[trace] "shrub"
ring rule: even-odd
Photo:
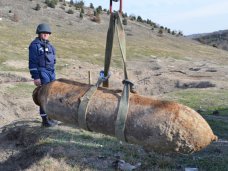
[[[48,7],[55,8],[56,4],[57,6],[58,0],[45,0],[45,4],[46,3]]]
[[[161,27],[158,32],[159,36],[162,36],[163,32],[163,29]]]
[[[83,16],[83,13],[81,11],[80,13],[80,17],[82,20]]]
[[[75,4],[74,4],[76,9],[80,9],[84,8],[84,2],[82,1],[78,1],[80,2],[75,2]]]
[[[181,31],[179,31],[178,34],[178,36],[183,36],[183,32]]]
[[[96,11],[99,15],[100,14],[102,10],[102,6],[98,6],[96,9]]]
[[[69,14],[74,14],[74,11],[71,9],[70,9],[66,12]]]
[[[97,14],[97,11],[95,9],[94,11],[94,16],[98,15]]]
[[[37,4],[35,8],[34,9],[34,10],[39,11],[41,8],[40,4]]]
[[[137,16],[133,15],[128,16],[131,18],[129,19],[133,21],[136,20],[136,17]]]

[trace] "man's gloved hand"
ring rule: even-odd
[[[34,85],[39,86],[41,85],[41,80],[39,79],[35,79],[34,81]]]

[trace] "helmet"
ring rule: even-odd
[[[38,25],[36,30],[36,34],[44,33],[48,33],[51,34],[51,30],[48,24],[43,23]]]

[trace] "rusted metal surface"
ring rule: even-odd
[[[148,150],[152,150],[162,152],[168,152],[191,153],[200,150],[208,145],[213,141],[217,140],[210,127],[204,119],[198,113],[186,106],[173,102],[157,100],[150,97],[141,96],[136,94],[130,94],[129,109],[126,122],[125,133],[126,138],[129,143],[138,144],[143,146]],[[77,82],[64,79],[60,79],[53,82],[35,89],[33,95],[34,102],[38,105],[42,106],[44,110],[51,118],[61,121],[67,124],[73,124],[78,126],[78,108],[80,103],[80,99],[89,89],[91,85],[84,84]],[[89,130],[113,136],[115,136],[115,123],[117,116],[119,102],[121,97],[121,93],[114,90],[110,90],[105,88],[99,88],[91,99],[86,119]]]

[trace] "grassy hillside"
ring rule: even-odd
[[[0,31],[1,40],[0,44],[1,52],[1,63],[9,59],[20,60],[27,60],[27,48],[29,44],[35,36],[35,30],[37,25],[42,22],[46,22],[50,23],[53,33],[50,39],[52,43],[56,46],[59,61],[72,58],[99,64],[103,64],[106,37],[106,33],[108,28],[108,23],[109,17],[106,13],[101,16],[101,23],[96,23],[91,21],[89,16],[86,15],[89,9],[86,10],[83,20],[79,18],[79,11],[74,10],[74,14],[67,14],[66,10],[71,7],[66,6],[64,11],[59,4],[55,9],[51,8],[44,8],[45,4],[40,1],[36,1],[23,0],[17,3],[9,3],[13,0],[3,1],[2,0],[0,8],[2,17],[0,24],[1,33]],[[158,36],[158,30],[153,30],[149,27],[138,23],[129,21],[127,26],[125,27],[127,36],[127,56],[129,60],[136,59],[150,58],[154,56],[161,58],[165,58],[169,57],[187,60],[192,59],[197,60],[198,58],[207,60],[211,60],[216,58],[218,63],[223,64],[227,63],[227,58],[228,54],[226,52],[207,46],[202,45],[194,41],[189,40],[184,37],[178,37],[165,33],[161,36]],[[114,45],[114,56],[119,59],[119,53],[117,41]],[[37,3],[41,4],[42,9],[38,11],[33,9]],[[18,17],[18,22],[12,21],[14,14]]]
[[[220,31],[215,32],[211,33],[210,33],[203,35],[195,35],[193,38],[193,39],[198,41],[202,43],[203,44],[204,44],[217,48],[225,50],[228,50],[228,30],[222,30]]]
[[[30,43],[36,36],[35,31],[38,24],[42,22],[49,23],[53,32],[50,38],[57,50],[57,76],[82,82],[87,82],[87,73],[90,69],[95,83],[97,74],[103,67],[106,39],[109,21],[109,15],[102,13],[100,23],[92,22],[89,13],[93,12],[92,9],[86,8],[84,18],[80,20],[79,11],[67,4],[64,8],[62,3],[58,4],[55,9],[46,7],[43,0],[0,0],[0,118],[0,170],[56,170],[84,170],[88,171],[101,170],[118,170],[121,162],[125,162],[138,167],[134,170],[183,170],[188,167],[204,170],[219,170],[224,171],[228,170],[227,122],[228,110],[228,52],[223,50],[208,46],[182,36],[174,36],[165,32],[158,36],[158,29],[151,30],[149,25],[128,20],[128,25],[125,26],[129,75],[136,85],[139,94],[177,101],[199,111],[208,122],[215,134],[219,136],[219,141],[211,145],[207,148],[197,153],[189,155],[177,154],[161,154],[146,151],[140,146],[124,143],[112,137],[97,133],[84,131],[75,127],[70,127],[63,124],[55,128],[43,129],[40,125],[40,118],[38,114],[38,107],[33,103],[31,95],[34,87],[27,68],[28,62],[28,47]],[[111,88],[122,89],[122,63],[117,39],[115,37],[112,64],[112,76],[110,80]],[[39,11],[32,9],[38,4],[42,7]],[[67,14],[68,9],[73,9],[74,14]],[[219,116],[213,114],[216,110]]]

